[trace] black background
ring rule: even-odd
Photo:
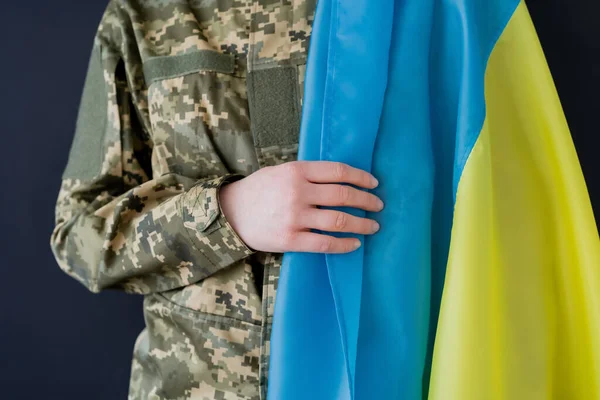
[[[24,2],[3,2],[0,17],[0,113],[2,190],[0,252],[1,261],[0,300],[0,399],[126,399],[132,349],[136,336],[143,327],[141,297],[114,292],[93,295],[59,270],[49,249],[49,237],[53,226],[54,206],[62,172],[72,138],[75,119],[93,37],[106,0],[32,0]],[[575,142],[598,219],[600,208],[600,162],[597,155],[600,106],[600,26],[597,22],[600,5],[596,0],[528,0],[529,6],[557,86]]]

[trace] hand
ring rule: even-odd
[[[378,183],[376,179],[368,173],[341,163],[314,161],[296,161],[277,166],[263,168],[243,179],[224,186],[220,191],[220,203],[226,218],[243,241],[254,250],[268,252],[289,252],[344,253],[353,251],[360,247],[360,241],[355,238],[337,238],[329,235],[310,232],[311,229],[333,232],[348,232],[360,234],[372,234],[378,231],[379,226],[374,220],[356,217],[344,212],[317,208],[317,206],[344,206],[357,208],[369,211],[380,211],[383,207],[382,201],[372,194],[341,183],[346,183],[369,189],[376,187]]]

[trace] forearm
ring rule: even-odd
[[[98,194],[94,201],[88,202],[82,200],[88,186],[66,180],[63,184],[57,207],[56,226],[51,239],[52,249],[62,269],[95,293],[109,287],[137,293],[147,293],[181,287],[203,279],[249,255],[251,251],[238,237],[220,211],[218,203],[218,191],[225,177],[197,181],[174,174],[169,174],[144,183],[114,198],[105,193]]]

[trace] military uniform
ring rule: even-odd
[[[222,214],[218,201],[219,188],[256,170],[296,159],[304,72],[316,0],[110,0],[96,34],[76,124],[76,131],[56,206],[56,225],[50,243],[61,268],[95,293],[108,288],[143,294],[146,326],[136,341],[131,373],[129,399],[266,399],[270,331],[282,254],[255,252],[244,244]]]

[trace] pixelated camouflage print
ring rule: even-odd
[[[222,216],[217,217],[211,208],[215,201],[219,179],[200,182],[178,178],[174,175],[167,175],[144,183],[115,198],[102,192],[90,202],[80,196],[92,196],[91,186],[71,180],[65,180],[59,197],[57,209],[57,224],[52,240],[53,250],[63,270],[80,281],[93,291],[98,291],[104,288],[117,286],[129,292],[142,293],[166,290],[187,285],[202,279],[248,255],[252,252],[245,246]],[[194,204],[199,212],[212,212],[211,218],[193,218],[181,203]],[[184,223],[191,221],[201,226],[207,232],[197,231],[193,239]]]
[[[129,400],[176,400],[194,399],[199,400],[227,399],[234,400],[259,400],[259,355],[261,344],[260,325],[240,321],[235,319],[215,316],[190,310],[169,301],[160,294],[146,296],[144,303],[146,328],[139,336],[135,346],[129,395]]]
[[[200,50],[214,50],[223,53],[238,55],[243,58],[248,45],[248,13],[249,7],[246,1],[199,0],[185,1],[150,1],[130,0],[122,2],[122,7],[130,17],[142,58],[146,59],[157,56],[174,56]]]
[[[283,254],[271,253],[257,253],[255,257],[264,268],[262,313],[263,317],[262,322],[261,339],[263,344],[261,348],[260,357],[260,368],[259,366],[260,376],[261,399],[266,399],[268,383],[268,377],[270,350],[270,340],[274,313],[276,296],[282,262],[283,258]]]
[[[254,156],[248,111],[248,103],[244,79],[221,73],[204,71],[164,80],[153,83],[149,89],[150,117],[153,135],[156,146],[161,146],[163,156],[161,162],[165,163],[167,171],[161,173],[172,172],[190,177],[221,176],[229,171],[250,172],[255,168]],[[220,155],[227,154],[226,165]]]
[[[196,17],[186,1],[148,1],[123,1],[123,7],[131,18],[133,27],[137,36],[137,42],[143,59],[155,56],[170,56],[184,54],[191,51],[210,50],[210,45],[200,29]]]
[[[261,0],[252,2],[252,18],[250,26],[250,55],[249,68],[253,69],[265,64],[277,63],[282,64],[297,63],[296,60],[305,61],[308,50],[309,41],[314,13],[315,1],[307,0],[293,0],[289,1],[271,0]]]
[[[283,254],[273,253],[265,253],[262,263],[264,265],[266,273],[264,278],[263,289],[263,312],[266,317],[267,322],[272,322],[272,318],[274,314],[275,300],[278,285],[280,270],[283,258]]]
[[[199,182],[180,198],[181,217],[187,233],[195,245],[196,252],[201,254],[215,267],[208,276],[220,269],[244,258],[253,253],[238,236],[220,210],[218,199],[218,189],[228,176],[212,180]]]
[[[262,302],[253,273],[251,264],[245,258],[237,264],[221,270],[203,280],[179,289],[163,292],[162,294],[171,301],[191,310],[233,318],[251,323],[260,324],[262,317]]]
[[[235,1],[236,0],[222,1],[214,0],[210,1],[200,0],[191,0],[190,4],[193,11],[198,18],[200,28],[207,39],[212,48],[217,49],[223,53],[236,55],[240,63],[244,64],[248,50],[249,42],[249,19],[251,11],[251,2],[243,0]]]
[[[223,222],[218,229],[211,230],[211,237],[223,244],[207,244],[204,237],[196,238],[194,243],[184,228],[179,199],[194,185],[194,195],[209,203],[217,197],[214,182],[206,181],[206,194],[195,179],[169,173],[150,180],[148,160],[152,150],[148,136],[143,134],[133,104],[134,100],[122,64],[114,62],[114,47],[104,46],[103,61],[106,68],[101,72],[105,81],[108,119],[103,132],[96,133],[104,135],[101,167],[93,179],[66,178],[62,183],[56,207],[56,225],[51,241],[53,250],[61,268],[95,292],[108,287],[119,287],[130,292],[143,293],[183,286],[208,276],[224,266],[218,261],[227,260],[228,265],[236,261],[237,256],[245,253],[237,248],[244,245],[238,240],[234,242],[235,234],[224,232],[232,227]],[[208,260],[207,251],[215,251],[215,255]],[[231,250],[231,254],[226,256],[220,253]]]
[[[248,66],[251,70],[254,65],[270,63],[288,63],[298,59],[306,60],[316,0],[257,0],[253,1],[237,0],[146,1],[136,0],[113,1],[111,2],[112,18],[108,18],[103,30],[118,38],[134,36],[142,61],[159,56],[174,56],[201,50],[213,50],[222,53],[235,55],[242,66],[250,53],[251,59]]]
[[[262,342],[260,358],[259,374],[260,398],[262,400],[266,400],[268,390],[270,358],[270,347],[271,343],[270,339],[272,331],[272,322],[264,322],[262,327],[261,340]]]
[[[250,252],[225,219],[218,205],[218,188],[238,174],[246,175],[264,167],[296,160],[298,145],[255,148],[251,130],[246,81],[246,70],[273,68],[281,64],[296,64],[299,75],[297,101],[301,101],[308,45],[315,4],[315,0],[111,0],[99,26],[95,43],[102,48],[103,72],[107,99],[107,125],[96,133],[103,136],[101,166],[92,180],[75,175],[63,180],[56,207],[56,226],[51,239],[52,248],[62,269],[93,291],[113,288],[146,295],[144,306],[147,324],[135,346],[129,399],[266,399],[270,331],[282,255]],[[234,74],[198,70],[148,84],[144,76],[144,62],[156,56],[176,56],[204,49],[236,56]],[[258,288],[252,271],[254,266],[264,267],[264,283]]]
[[[110,0],[99,24],[95,40],[110,51],[105,54],[109,57],[116,52],[124,63],[126,73],[123,77],[126,81],[130,90],[131,102],[134,106],[132,111],[136,113],[139,120],[139,135],[148,142],[150,128],[147,95],[147,88],[143,72],[143,64],[138,47],[136,43],[135,37],[130,18],[125,12],[120,1]],[[109,80],[114,70],[109,69],[105,72]]]

